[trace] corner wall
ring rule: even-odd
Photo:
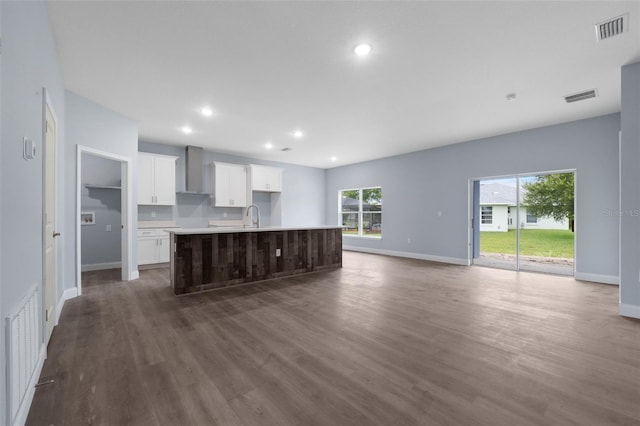
[[[640,181],[640,168],[638,164],[640,160],[640,62],[622,67],[622,102],[621,125],[620,154],[620,209],[619,213],[620,221],[620,305],[619,310],[621,315],[640,318],[640,191],[638,185]]]
[[[604,116],[416,152],[398,156],[327,170],[327,219],[330,224],[338,224],[338,190],[370,186],[383,186],[383,236],[381,240],[344,236],[344,246],[376,251],[396,252],[455,263],[467,264],[469,257],[469,179],[546,171],[576,169],[576,276],[596,281],[618,282],[618,218],[613,213],[618,207],[618,132],[620,128],[620,114],[613,114]]]
[[[63,234],[56,243],[60,254],[67,234],[62,226],[65,211],[62,199],[64,191],[64,177],[63,168],[65,127],[64,88],[55,45],[44,2],[0,2],[1,13],[0,24],[2,43],[2,59],[0,73],[0,90],[2,94],[0,102],[1,139],[0,152],[0,192],[2,201],[0,205],[0,251],[2,255],[0,259],[0,315],[3,321],[7,314],[19,301],[29,287],[37,282],[42,295],[43,267],[42,245],[43,179],[42,109],[43,101],[42,87],[47,87],[58,121],[58,143],[56,157],[58,191],[56,195],[57,207],[56,228]],[[0,424],[4,424],[6,417],[6,361],[4,348],[0,354]],[[28,162],[22,158],[22,137],[32,138],[36,146],[36,157]],[[64,288],[64,261],[59,255],[58,264],[58,300]],[[5,341],[5,325],[0,328],[0,340],[3,349]],[[44,336],[42,324],[39,335]]]

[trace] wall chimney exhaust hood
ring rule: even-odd
[[[203,192],[203,148],[194,146],[187,146],[185,159],[186,189],[183,193],[190,194],[197,194],[208,195]]]

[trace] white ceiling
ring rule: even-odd
[[[138,121],[140,139],[168,144],[201,146],[212,150],[265,159],[325,168],[620,111],[620,66],[640,60],[639,2],[454,2],[222,2],[148,1],[78,2],[55,1],[47,3],[66,88]],[[598,43],[593,25],[630,11],[630,32]],[[596,87],[599,97],[567,105],[562,96]],[[353,55],[352,48],[363,40],[373,45],[373,53],[364,58]],[[207,104],[216,112],[212,118],[203,118],[197,110]],[[183,135],[179,129],[187,123],[195,130],[191,135]],[[296,141],[291,134],[298,127],[306,136]],[[517,93],[516,101],[505,101],[507,93]],[[263,147],[268,140],[275,146],[270,152]],[[283,147],[292,147],[292,152],[280,152]]]

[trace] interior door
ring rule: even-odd
[[[56,141],[56,122],[48,104],[45,104],[45,145],[44,154],[45,176],[45,258],[46,267],[44,286],[45,330],[45,343],[49,340],[55,324],[55,309],[56,279],[57,275],[56,270],[56,251],[55,238],[59,235],[55,229],[55,203],[55,163]]]

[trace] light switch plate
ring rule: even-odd
[[[23,141],[23,158],[26,160],[31,160],[35,158],[36,153],[36,149],[35,144],[32,139],[25,137],[24,136]]]

